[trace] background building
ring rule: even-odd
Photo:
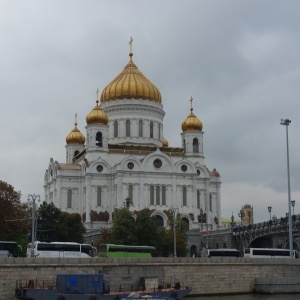
[[[216,169],[210,170],[205,166],[203,146],[203,125],[193,112],[192,97],[190,101],[190,111],[183,115],[183,120],[178,120],[178,129],[181,121],[181,147],[170,147],[164,136],[164,127],[163,120],[165,115],[162,98],[158,88],[142,74],[134,63],[132,49],[130,49],[129,61],[121,73],[106,86],[99,97],[97,92],[96,106],[86,115],[85,136],[77,127],[77,115],[74,128],[67,136],[65,148],[66,154],[66,162],[58,162],[51,158],[44,179],[45,201],[49,203],[53,202],[57,207],[64,211],[81,214],[87,229],[92,228],[108,228],[112,226],[112,214],[115,208],[119,208],[125,205],[132,211],[138,211],[149,207],[158,225],[166,226],[170,210],[175,209],[183,220],[188,223],[190,229],[199,228],[198,217],[202,208],[206,217],[205,223],[209,224],[212,229],[216,228],[221,218],[221,206],[220,175]]]

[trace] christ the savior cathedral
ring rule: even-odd
[[[180,218],[189,224],[189,229],[199,229],[200,210],[203,224],[208,224],[209,228],[216,229],[221,219],[221,208],[220,175],[215,168],[211,172],[204,163],[202,122],[194,114],[191,100],[190,113],[187,108],[186,120],[178,120],[178,129],[181,121],[181,147],[170,147],[164,136],[163,127],[164,112],[162,99],[159,89],[148,79],[143,75],[133,61],[132,40],[130,46],[129,61],[121,73],[106,86],[101,93],[100,104],[97,98],[95,107],[86,115],[85,135],[78,130],[76,117],[74,129],[66,136],[66,162],[58,162],[51,158],[44,177],[44,185],[45,201],[49,203],[53,202],[55,206],[64,211],[80,214],[87,229],[111,228],[112,224],[112,214],[115,208],[120,208],[125,205],[132,212],[147,208],[151,210],[157,224],[161,226],[167,226],[168,218],[176,212]]]

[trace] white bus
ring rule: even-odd
[[[18,242],[12,241],[0,241],[0,257],[19,257],[20,251],[21,253],[22,248],[21,246],[16,243]]]
[[[209,249],[208,252],[208,257],[241,257],[241,253],[240,251],[236,249],[223,248],[219,248],[217,249]]]
[[[288,249],[284,249],[266,248],[246,248],[244,251],[244,257],[247,258],[290,258],[290,250]],[[293,253],[293,258],[298,258],[298,251],[294,250]]]
[[[92,245],[88,244],[82,244],[71,242],[51,242],[49,243],[36,241],[34,244],[33,253],[32,252],[31,242],[27,245],[27,257],[49,257],[56,258],[54,257],[69,258],[90,258],[96,256],[95,249]]]

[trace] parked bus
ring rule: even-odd
[[[27,249],[27,255],[28,257],[32,256],[37,257],[51,257],[56,258],[54,257],[77,258],[90,258],[96,256],[95,249],[92,245],[88,244],[82,244],[71,242],[50,242],[50,243],[35,241],[33,249],[33,254],[32,252],[31,243],[28,244]]]
[[[244,251],[244,257],[247,258],[289,258],[290,256],[290,250],[288,249],[284,249],[264,248],[246,248]],[[294,250],[293,253],[293,258],[298,258],[298,251]]]
[[[10,241],[0,241],[0,257],[19,257],[20,251],[21,253],[22,248],[21,246],[16,243],[18,242]]]
[[[101,244],[99,248],[99,252],[98,252],[100,257],[131,257],[148,258],[158,256],[156,248],[151,246],[129,246],[125,245],[105,244]]]
[[[208,257],[241,257],[241,252],[239,250],[235,249],[232,249],[224,248],[222,249],[209,249],[208,252]]]

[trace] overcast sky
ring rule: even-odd
[[[133,59],[138,68],[160,89],[166,114],[164,121],[164,136],[172,147],[181,147],[181,124],[189,113],[190,99],[193,95],[194,114],[203,122],[205,163],[210,170],[216,168],[221,175],[222,217],[230,217],[232,212],[237,220],[239,211],[244,204],[253,205],[255,222],[269,219],[268,206],[272,206],[272,216],[283,217],[288,210],[288,189],[286,127],[279,124],[282,118],[288,118],[292,121],[288,129],[289,148],[291,199],[296,200],[295,213],[300,213],[300,138],[300,100],[300,1],[260,0],[193,0],[153,0],[149,1],[133,0],[88,0],[26,0],[0,0],[0,124],[1,128],[0,167],[0,179],[9,183],[22,193],[22,200],[26,201],[28,193],[44,195],[44,174],[51,157],[59,162],[65,162],[65,139],[74,126],[74,114],[78,113],[78,128],[85,135],[85,118],[95,105],[97,87],[100,91],[119,74],[128,62],[129,38],[133,37]]]

